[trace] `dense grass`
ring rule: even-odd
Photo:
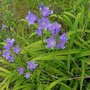
[[[2,53],[0,53],[0,78],[1,76],[0,85],[0,90],[90,90],[90,1],[88,0],[42,0],[14,0],[16,1],[8,0],[3,0],[1,3],[0,10],[1,16],[1,23],[3,23],[7,25],[7,30],[4,31],[0,30],[0,52],[2,52],[4,44],[5,44],[4,40],[8,37],[11,38],[15,38],[17,44],[18,44],[21,49],[21,53],[18,55],[14,55],[15,57],[15,63],[10,63],[7,61],[2,57]],[[42,43],[42,41],[40,37],[36,35],[35,31],[37,27],[36,25],[31,25],[29,28],[26,20],[25,19],[25,15],[26,17],[28,11],[31,11],[39,17],[40,17],[38,6],[41,2],[45,5],[50,7],[54,12],[54,14],[49,17],[49,18],[51,22],[56,21],[62,25],[61,33],[63,31],[67,32],[68,42],[65,49],[64,50],[60,49],[49,49],[45,47],[42,47],[42,44],[45,44],[45,42]],[[21,75],[18,74],[17,69],[18,66],[26,67],[27,61],[32,61],[30,60],[35,60],[35,62],[39,65],[33,73],[31,78],[27,80]],[[48,33],[46,32],[46,36],[44,37],[48,37]]]

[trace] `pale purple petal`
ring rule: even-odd
[[[45,17],[49,16],[49,15],[53,14],[53,11],[48,8],[50,7],[46,7],[41,3],[39,6],[39,7],[41,11],[42,16]]]
[[[43,30],[47,30],[49,26],[50,22],[48,18],[42,18],[38,20],[38,28],[42,29]]]
[[[59,37],[60,41],[57,45],[58,48],[64,49],[65,47],[65,43],[66,45],[68,38],[67,40],[66,33],[64,33]]]
[[[61,25],[56,22],[55,22],[51,24],[50,24],[48,29],[49,29],[50,32],[52,32],[52,36],[56,36],[59,32],[61,27]]]
[[[46,47],[48,48],[52,48],[53,49],[56,45],[56,41],[53,37],[49,37],[51,38],[46,39],[46,43],[47,43]]]
[[[3,52],[4,52],[2,56],[7,60],[10,62],[14,62],[14,58],[8,50],[4,50]]]
[[[64,42],[66,43],[68,39],[67,38],[66,33],[63,33],[60,37],[59,39]]]
[[[11,54],[10,53],[10,52],[6,50],[2,51],[4,52],[3,55],[3,56],[7,61],[9,59]]]
[[[10,57],[8,60],[10,62],[14,62],[14,58],[11,54]]]
[[[12,39],[8,38],[6,40],[6,45],[4,47],[5,49],[10,50],[12,48],[15,41],[12,37]]]
[[[37,16],[35,16],[32,12],[28,12],[28,16],[27,14],[26,19],[28,21],[28,25],[34,24],[37,20]]]
[[[18,67],[18,70],[19,74],[24,74],[24,68],[20,67]]]
[[[39,35],[37,36],[42,36],[42,30],[41,29],[37,29],[35,32]]]
[[[19,54],[21,50],[17,45],[16,48],[15,46],[13,52],[17,54]]]
[[[33,70],[39,65],[34,63],[36,62],[34,61],[30,61],[32,62],[28,62],[27,68],[31,70]]]
[[[60,41],[57,45],[58,48],[65,49],[65,43],[61,42]]]
[[[7,44],[3,47],[7,50],[10,50],[11,48],[9,44]]]
[[[28,72],[26,72],[24,76],[26,79],[30,78],[30,73]]]

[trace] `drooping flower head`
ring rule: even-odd
[[[21,50],[18,46],[17,44],[16,48],[15,46],[13,52],[17,54],[19,54]]]
[[[38,29],[34,31],[39,35],[37,36],[42,36],[42,30],[40,29]]]
[[[49,37],[51,38],[46,39],[46,43],[47,43],[46,47],[48,48],[52,48],[53,49],[56,45],[56,41],[53,37]]]
[[[6,29],[6,25],[4,24],[2,24],[2,30],[5,30]]]
[[[37,16],[35,16],[32,12],[28,12],[28,16],[27,14],[26,19],[28,22],[29,27],[30,25],[35,23],[37,20]]]
[[[15,41],[12,37],[12,39],[8,38],[6,40],[6,46],[3,47],[7,50],[10,50],[12,48]]]
[[[56,36],[59,32],[61,27],[61,25],[56,22],[55,22],[49,25],[49,31],[52,32],[52,36]]]
[[[28,72],[26,72],[24,76],[26,79],[30,78],[30,73]]]
[[[19,74],[24,74],[24,68],[20,67],[18,67],[18,70]]]
[[[49,19],[47,18],[42,18],[38,20],[38,28],[41,29],[47,30],[50,23]]]
[[[34,61],[30,61],[32,62],[28,62],[27,68],[31,70],[33,70],[39,65],[34,63],[36,62]]]
[[[45,17],[50,16],[48,15],[53,14],[53,11],[48,8],[50,7],[46,7],[42,4],[40,4],[39,7],[41,11],[42,16]]]
[[[67,33],[63,33],[60,37],[59,39],[60,41],[57,46],[58,46],[58,48],[64,49],[65,47],[65,43],[67,43],[67,39],[68,41],[66,34]]]

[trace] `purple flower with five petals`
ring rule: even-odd
[[[48,8],[50,7],[46,7],[42,4],[40,4],[39,7],[41,11],[42,16],[45,17],[49,16],[49,15],[53,14],[53,11]]]
[[[28,72],[26,72],[24,76],[26,79],[30,78],[30,73]]]
[[[23,74],[24,74],[24,68],[20,67],[18,67],[18,71],[20,75]]]
[[[13,52],[17,54],[20,53],[21,49],[17,46],[15,47],[14,48]]]
[[[60,30],[61,26],[61,25],[56,22],[55,22],[49,25],[49,31],[52,32],[52,36],[56,36]]]
[[[2,51],[4,52],[3,55],[4,59],[5,57],[7,61],[9,59],[11,54],[10,53],[10,52],[6,50]]]
[[[48,47],[53,49],[56,45],[56,41],[53,37],[49,37],[51,38],[46,39],[46,43],[47,43],[46,47],[48,48]]]
[[[30,61],[32,62],[28,62],[27,68],[31,70],[33,70],[39,65],[34,63],[36,62],[34,61]]]
[[[67,39],[68,40],[66,36],[66,33],[64,33],[60,36],[59,40],[60,38],[60,41],[57,46],[58,46],[58,48],[64,49],[65,47],[65,43],[67,43]]]
[[[12,39],[8,38],[6,40],[6,46],[3,47],[7,50],[10,50],[12,48],[15,41],[12,37]]]
[[[9,51],[5,50],[4,51],[3,57],[10,62],[14,62],[14,58]]]
[[[26,15],[26,19],[28,22],[29,27],[30,25],[35,23],[37,20],[37,16],[36,16],[31,12],[29,10],[27,17]]]
[[[49,25],[50,25],[50,22],[48,18],[42,18],[38,20],[38,28],[41,29],[47,30]]]

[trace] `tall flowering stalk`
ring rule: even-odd
[[[31,12],[28,12],[28,14],[25,19],[28,21],[28,25],[29,27],[32,23],[33,24],[37,23],[38,27],[37,30],[34,31],[36,32],[38,36],[42,37],[42,45],[44,42],[44,34],[43,32],[47,31],[51,33],[51,36],[47,38],[46,39],[46,48],[52,48],[50,49],[58,48],[65,49],[65,44],[66,44],[68,40],[65,32],[59,36],[59,32],[61,31],[61,25],[55,21],[56,22],[51,23],[48,17],[49,17],[49,15],[53,14],[53,11],[48,8],[50,7],[45,7],[42,3],[41,5],[40,3],[39,8],[41,12],[41,16],[42,14],[41,18],[39,18]],[[14,54],[13,56],[12,52],[18,55],[19,54],[21,50],[18,45],[15,45],[15,40],[14,38],[10,39],[11,38],[6,38],[5,42],[6,42],[5,46],[4,47],[3,54],[2,56],[7,60],[10,62],[14,62],[15,61],[14,58]],[[29,79],[31,77],[32,71],[34,71],[38,65],[39,64],[36,64],[34,60],[32,61],[27,62],[27,64],[26,68],[22,67],[23,66],[18,66],[17,70],[19,74],[19,75],[23,75],[26,79]],[[2,27],[2,29],[3,31],[6,27],[4,24]]]
[[[48,8],[50,7],[46,7],[41,3],[39,6],[39,8],[41,12],[41,18],[40,19],[36,18],[38,17],[36,16],[32,13],[29,12],[27,16],[26,15],[26,20],[27,20],[29,25],[36,23],[37,23],[38,27],[38,29],[34,31],[36,32],[38,36],[42,37],[42,44],[43,42],[43,38],[44,34],[43,36],[43,31],[47,31],[51,33],[51,36],[50,37],[46,39],[46,44],[47,42],[46,48],[52,48],[50,49],[58,48],[65,49],[65,44],[66,44],[68,40],[65,32],[60,36],[59,37],[59,33],[61,30],[61,25],[55,21],[56,22],[50,23],[49,18],[48,20],[49,15],[53,14],[53,11]]]

